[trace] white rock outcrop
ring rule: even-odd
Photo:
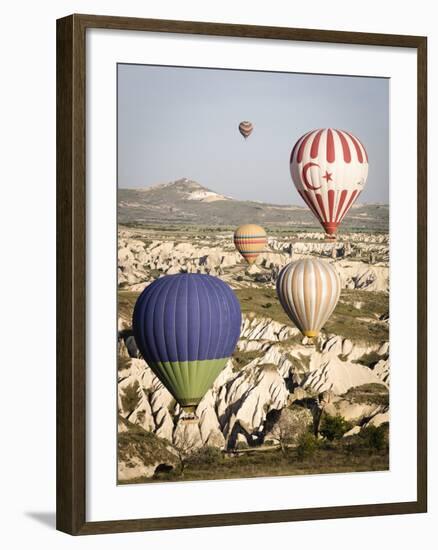
[[[341,360],[335,355],[323,354],[319,367],[309,372],[303,383],[303,387],[316,393],[320,393],[324,391],[330,390],[339,395],[346,393],[350,388],[372,383],[382,383],[381,379],[370,369],[362,365]]]

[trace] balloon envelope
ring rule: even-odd
[[[253,130],[253,125],[251,122],[247,121],[241,121],[238,128],[242,136],[246,139],[250,136]]]
[[[178,274],[161,277],[146,287],[137,300],[133,315],[133,331],[137,345],[143,357],[152,370],[175,398],[181,406],[193,409],[207,392],[233,352],[240,334],[241,316],[240,304],[232,289],[225,283],[216,277],[200,274]]]
[[[239,227],[234,234],[234,243],[236,248],[246,261],[247,263],[251,264],[255,262],[260,253],[265,250],[267,242],[267,238],[265,230],[260,226],[253,224],[246,224]]]
[[[285,266],[277,278],[277,294],[283,308],[289,317],[305,336],[312,337],[317,335],[336,307],[340,295],[341,285],[339,276],[330,263],[313,258],[295,261]]]
[[[357,137],[348,132],[330,128],[313,130],[302,136],[296,143],[292,150],[290,160],[290,168],[292,179],[299,193],[323,227],[327,234],[334,235],[339,225],[365,186],[368,173],[368,157],[365,149]]]

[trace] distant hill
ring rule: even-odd
[[[235,226],[247,222],[256,223],[267,226],[271,225],[288,226],[296,228],[304,227],[309,228],[314,227],[320,229],[320,226],[307,207],[269,204],[255,201],[242,201],[216,193],[191,180],[186,178],[165,184],[161,184],[146,188],[118,189],[118,223],[204,225]],[[343,228],[383,231],[388,231],[389,206],[381,204],[355,205],[343,221]]]

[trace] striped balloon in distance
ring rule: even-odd
[[[248,264],[253,264],[261,253],[265,251],[267,242],[267,236],[265,230],[257,224],[245,224],[236,229],[234,236],[234,243],[236,248]]]
[[[238,127],[239,131],[244,138],[245,140],[250,136],[253,131],[253,125],[251,122],[247,121],[243,121],[241,122],[240,122]]]

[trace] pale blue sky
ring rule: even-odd
[[[370,165],[367,186],[361,196],[361,202],[389,202],[389,79],[189,68],[120,64],[118,68],[118,181],[120,187],[145,187],[187,177],[217,192],[240,199],[248,199],[281,204],[303,204],[290,179],[289,160],[291,148],[301,135],[314,128],[333,127],[350,131],[360,139],[367,149]],[[253,134],[245,141],[236,129],[241,120],[251,120],[254,125]]]

